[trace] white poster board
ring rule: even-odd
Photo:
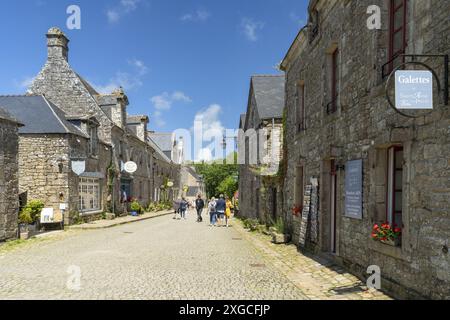
[[[54,212],[53,208],[44,208],[41,212],[41,222],[42,224],[49,223],[53,223],[54,221]]]

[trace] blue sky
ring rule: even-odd
[[[160,131],[171,131],[178,128],[191,128],[195,117],[203,114],[204,120],[226,128],[236,128],[240,114],[246,109],[249,85],[249,77],[253,74],[277,74],[275,66],[281,61],[300,28],[306,22],[307,0],[202,0],[97,0],[93,1],[37,0],[2,0],[3,8],[0,12],[0,38],[2,42],[0,53],[0,94],[14,94],[26,92],[26,83],[38,73],[46,59],[45,33],[51,26],[58,26],[66,33],[70,40],[69,62],[74,69],[101,91],[107,92],[117,85],[123,85],[130,99],[129,113],[150,115],[150,129]],[[74,4],[81,8],[81,30],[67,30],[67,7]]]

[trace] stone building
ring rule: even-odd
[[[436,92],[434,107],[431,112],[409,111],[410,116],[425,114],[416,118],[404,117],[388,105],[385,92],[387,76],[397,65],[413,59],[400,54],[414,54],[415,60],[427,63],[445,85],[444,57],[419,56],[450,54],[450,21],[448,17],[450,2],[445,0],[418,1],[400,0],[325,1],[315,0],[309,3],[309,24],[300,31],[282,63],[282,68],[286,73],[286,133],[287,169],[284,190],[286,220],[294,235],[294,241],[304,248],[327,255],[367,279],[367,266],[376,265],[381,268],[382,288],[401,298],[423,298],[450,299],[450,257],[448,250],[450,239],[450,110],[441,95]],[[372,226],[386,222],[402,228],[401,244],[391,246],[371,239]],[[372,5],[381,7],[381,29],[370,30],[367,26],[367,8]],[[354,193],[350,178],[363,193]],[[362,202],[362,208],[358,207],[358,200]],[[415,69],[424,69],[416,64]]]
[[[74,217],[69,213],[77,213],[88,215],[103,212],[103,206],[107,198],[107,188],[102,188],[106,181],[108,167],[111,160],[111,146],[89,135],[82,124],[76,125],[65,118],[65,114],[57,107],[43,96],[0,96],[0,104],[5,106],[6,110],[25,125],[19,129],[19,187],[21,204],[25,205],[29,200],[42,200],[47,208],[53,208],[55,217],[59,221],[64,217],[65,223],[69,225]],[[80,159],[85,160],[83,171],[78,174],[73,171],[73,162]],[[92,125],[96,128],[98,124],[93,117],[85,120],[84,125]],[[66,209],[61,210],[60,204],[66,204]],[[96,181],[100,181],[97,186]]]
[[[251,78],[249,97],[246,114],[241,116],[240,124],[238,161],[239,165],[239,204],[242,215],[248,218],[256,218],[264,222],[275,221],[280,214],[282,205],[281,188],[278,177],[281,155],[283,114],[284,104],[284,90],[285,80],[284,76],[274,75],[258,75]]]
[[[88,220],[95,218],[104,211],[109,211],[118,214],[126,213],[130,200],[135,199],[145,206],[155,199],[154,191],[160,182],[155,180],[152,175],[157,161],[162,161],[157,157],[161,151],[154,145],[150,145],[147,140],[149,118],[144,115],[130,115],[126,112],[129,101],[123,89],[119,88],[108,94],[100,94],[69,65],[68,55],[69,49],[69,40],[62,31],[57,28],[51,28],[47,34],[47,44],[48,58],[43,68],[35,78],[29,89],[30,94],[44,96],[49,103],[60,110],[64,119],[88,136],[87,147],[88,152],[84,154],[68,157],[67,169],[73,171],[74,167],[86,166],[88,177],[80,177],[80,179],[69,179],[69,184],[75,189],[92,191],[100,190],[100,197],[94,197],[91,193],[90,198],[96,205],[93,209],[91,204],[85,209],[81,198],[76,194],[70,202],[79,202],[80,206],[77,211],[81,213],[83,218]],[[170,159],[164,158],[163,163],[167,167],[166,174],[168,179],[174,181],[179,180],[179,168]],[[137,171],[130,173],[126,172],[125,167],[126,162],[134,162],[137,166]],[[92,172],[88,167],[93,163],[98,163],[96,170]],[[29,188],[39,188],[35,185]]]
[[[19,205],[18,196],[19,192],[18,183],[18,128],[23,125],[4,109],[0,108],[0,242],[17,238],[18,230],[18,217]]]
[[[200,194],[205,200],[206,196],[206,188],[205,183],[202,176],[198,174],[194,167],[189,166],[184,164],[181,169],[181,193],[180,195],[184,197],[189,201],[195,200]]]

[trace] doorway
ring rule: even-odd
[[[337,212],[336,208],[337,200],[336,202],[337,196],[337,179],[336,164],[335,160],[331,160],[330,175],[330,237],[331,241],[330,248],[331,253],[335,254],[337,245],[337,236],[336,238],[337,229],[336,225],[337,219]]]

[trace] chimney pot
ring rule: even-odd
[[[58,27],[53,27],[48,30],[47,35],[48,59],[63,59],[68,61],[68,50],[69,52],[68,44],[70,40],[65,35]]]

